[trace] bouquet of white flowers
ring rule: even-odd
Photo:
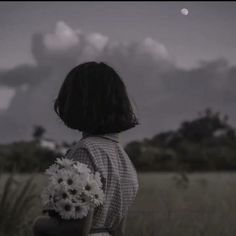
[[[49,177],[49,182],[47,188],[46,186],[41,195],[44,211],[50,212],[63,219],[69,220],[72,219],[80,219],[86,217],[90,208],[92,207],[96,207],[102,204],[104,199],[104,194],[102,190],[102,185],[101,178],[99,172],[91,173],[91,171],[86,164],[85,164],[65,158],[57,158],[56,162],[47,169],[46,173]]]

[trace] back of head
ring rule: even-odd
[[[99,63],[95,62],[86,62],[75,67],[68,73],[61,87],[54,104],[54,110],[66,125],[70,128],[93,134],[102,134],[122,132],[131,128],[139,124],[128,96],[126,87],[119,75],[113,68],[102,62]]]

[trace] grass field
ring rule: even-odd
[[[236,173],[205,173],[182,175],[175,173],[143,173],[139,175],[140,189],[135,203],[131,208],[128,217],[126,232],[126,236],[206,236],[236,236],[236,226],[235,222],[236,218]],[[40,193],[44,184],[45,178],[41,175],[34,175],[34,181],[37,185],[37,192]],[[31,216],[32,219],[40,213],[41,206],[39,196]],[[24,181],[28,175],[21,175],[20,179]],[[0,182],[5,182],[3,177]]]

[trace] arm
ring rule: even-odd
[[[114,233],[114,236],[124,236],[125,234],[126,221],[126,217],[124,217],[121,221],[117,228],[116,229]]]
[[[82,236],[88,236],[92,226],[93,215],[94,213],[94,208],[93,208],[89,211],[88,215],[85,220],[83,228]]]
[[[83,235],[81,236],[86,236],[88,235],[92,225],[92,221],[93,217],[94,209],[91,209],[86,217],[82,219],[66,221],[67,220],[61,220],[57,217],[55,217],[51,215],[53,217],[45,216],[41,216],[39,217],[35,220],[33,228],[34,236],[63,236],[67,235],[74,236]],[[65,157],[78,161],[88,165],[92,172],[94,172],[94,165],[92,161],[91,157],[88,151],[84,148],[78,148],[75,150],[70,150],[70,151],[66,153]]]
[[[65,158],[72,159],[70,160],[78,161],[82,163],[87,165],[90,170],[94,173],[96,169],[95,162],[94,164],[93,158],[90,153],[88,149],[84,147],[78,147],[75,149],[71,149],[65,156]]]

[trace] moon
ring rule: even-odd
[[[185,16],[189,14],[189,10],[186,8],[182,8],[181,10],[181,14],[185,15]]]

